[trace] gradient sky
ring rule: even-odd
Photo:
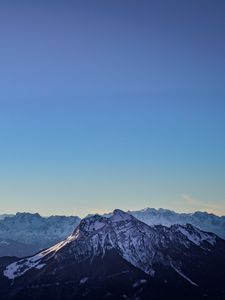
[[[134,0],[26,1],[0,1],[0,213],[14,213],[18,211],[38,212],[44,215],[55,214],[73,214],[84,215],[88,213],[109,211],[115,208],[135,210],[146,207],[161,207],[182,211],[203,210],[225,215],[225,1],[213,0],[164,1]]]

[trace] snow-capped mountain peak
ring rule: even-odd
[[[135,218],[128,213],[125,212],[119,209],[115,209],[112,214],[108,218],[97,214],[89,216],[85,217],[87,218],[82,219],[80,223],[74,231],[73,234],[74,235],[80,238],[88,237],[91,235],[95,234],[104,227],[106,226],[111,227],[109,226],[113,227],[117,226],[117,223],[124,222],[128,222],[136,220]]]

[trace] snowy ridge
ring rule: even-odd
[[[189,225],[184,226],[180,225],[176,226],[177,230],[179,231],[190,240],[190,241],[199,246],[203,243],[206,242],[211,243],[209,244],[214,245],[216,242],[216,235],[211,233],[204,232],[196,228],[193,231],[193,226]]]

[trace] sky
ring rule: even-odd
[[[191,0],[187,1],[161,0],[134,0],[24,1],[2,1],[0,3],[0,213],[14,213],[18,211],[38,212],[43,215],[60,214],[84,216],[89,213],[103,213],[117,208],[133,210],[149,207],[161,207],[184,212],[200,210],[225,216],[225,17],[225,1]]]

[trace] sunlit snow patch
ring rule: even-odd
[[[65,240],[57,244],[50,248],[39,253],[34,256],[28,258],[22,259],[7,266],[3,274],[8,278],[10,279],[14,279],[24,274],[29,270],[33,268],[37,269],[41,269],[46,265],[42,261],[43,258],[47,257],[47,260],[51,258],[54,254],[67,244],[74,240],[77,236],[70,236]]]

